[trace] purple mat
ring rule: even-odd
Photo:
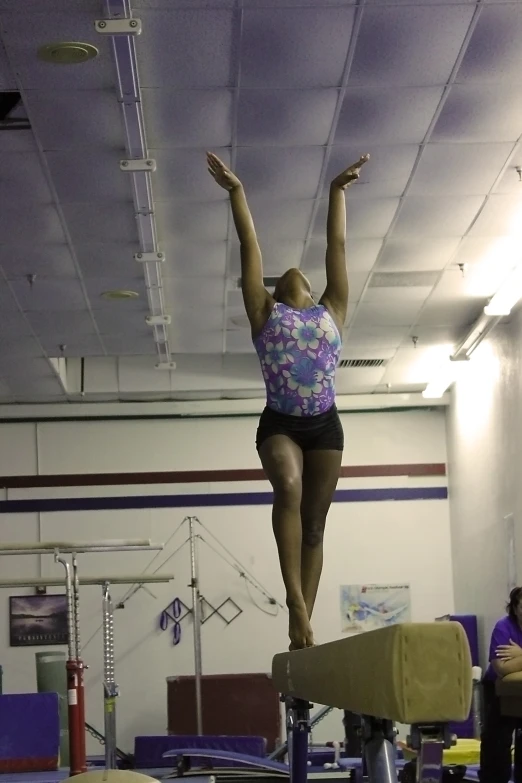
[[[40,693],[16,694],[0,695],[0,772],[30,772],[56,769],[58,765],[60,741],[59,704],[58,693]]]
[[[135,738],[134,755],[136,769],[156,767],[173,767],[173,760],[164,757],[167,752],[182,749],[200,749],[221,751],[263,758],[266,754],[266,740],[262,737],[250,736],[206,735],[202,736],[192,735],[168,735],[166,736],[139,736]],[[215,766],[233,766],[230,764],[217,762]],[[199,766],[200,759],[193,757]]]

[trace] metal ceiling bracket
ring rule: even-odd
[[[165,370],[169,371],[177,369],[176,368],[176,362],[172,361],[168,361],[170,362],[162,362],[156,363],[155,367],[156,369],[165,371]]]
[[[142,24],[140,19],[132,18],[124,18],[122,19],[109,19],[95,20],[95,28],[98,33],[102,35],[119,36],[136,36],[141,34],[142,30]]]
[[[164,290],[161,272],[161,263],[165,258],[159,252],[152,191],[151,172],[156,171],[156,161],[149,157],[148,153],[136,51],[136,36],[142,32],[141,21],[132,17],[132,12],[129,0],[104,0],[107,18],[95,20],[95,28],[98,33],[109,37],[114,60],[116,77],[116,98],[121,108],[125,138],[125,158],[120,161],[120,169],[132,175],[129,179],[132,189],[139,241],[139,253],[134,256],[135,260],[142,261],[150,316],[163,316],[165,312]],[[160,365],[166,364],[170,370],[171,355],[166,325],[162,324],[153,327],[153,335]]]
[[[122,171],[135,172],[156,171],[156,161],[153,159],[124,159],[120,161],[120,168]]]
[[[156,315],[154,316],[146,316],[145,320],[148,326],[171,325],[171,315]]]
[[[141,252],[134,254],[134,260],[139,263],[164,263],[165,259],[165,254],[159,251],[158,252],[148,253],[141,253]]]

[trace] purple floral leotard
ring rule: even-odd
[[[260,361],[267,392],[267,406],[277,412],[295,416],[314,416],[328,411],[335,402],[335,373],[341,350],[341,337],[333,319],[324,305],[316,305],[299,311],[276,301],[262,332],[253,342]]]

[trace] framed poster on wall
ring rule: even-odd
[[[368,584],[366,585],[345,585],[340,587],[341,631],[348,634],[354,634],[385,627],[393,624],[410,622],[410,586],[406,584]]]
[[[44,595],[20,596],[10,596],[9,601],[9,619],[10,647],[53,645],[67,644],[68,635],[67,622],[67,600],[65,595]]]

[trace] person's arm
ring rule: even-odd
[[[507,660],[495,659],[491,661],[491,665],[498,676],[502,678],[508,674],[522,671],[522,656],[518,656]]]
[[[348,302],[349,288],[345,250],[346,228],[346,208],[344,190],[359,178],[360,167],[369,159],[369,155],[365,155],[355,164],[351,166],[335,178],[330,185],[327,228],[326,272],[327,284],[320,303],[324,304],[334,317],[341,331],[346,318]]]
[[[262,257],[253,220],[247,201],[242,182],[225,165],[219,158],[211,153],[207,153],[208,170],[219,185],[229,192],[231,206],[234,223],[240,244],[242,290],[246,313],[254,333],[261,331],[268,316],[269,309],[274,302],[264,286],[263,281]]]

